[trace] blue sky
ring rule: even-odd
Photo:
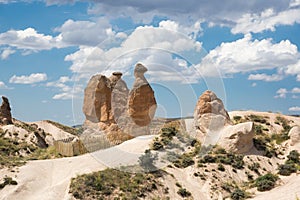
[[[83,123],[84,118],[82,111],[83,91],[89,78],[94,74],[99,73],[109,75],[114,71],[121,71],[130,89],[133,82],[133,67],[139,61],[149,68],[146,76],[154,89],[158,105],[157,116],[174,117],[192,115],[198,97],[207,89],[213,90],[223,100],[227,110],[251,110],[281,112],[285,114],[300,114],[300,4],[300,0],[266,1],[254,0],[249,2],[233,0],[226,0],[221,3],[216,0],[207,1],[197,0],[181,1],[173,0],[129,1],[123,0],[107,1],[87,0],[83,1],[71,0],[19,0],[0,0],[0,94],[9,97],[15,118],[26,121],[49,119],[70,125]]]

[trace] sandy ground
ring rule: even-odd
[[[137,161],[139,156],[147,149],[154,136],[141,136],[125,142],[120,145],[111,148],[80,156],[59,159],[45,160],[32,161],[19,168],[19,172],[16,177],[18,184],[17,186],[6,186],[4,189],[0,190],[0,199],[11,200],[53,200],[65,200],[70,199],[70,195],[68,193],[71,178],[77,175],[105,169],[107,167],[112,167],[122,165],[135,164]]]

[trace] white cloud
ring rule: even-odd
[[[283,79],[283,76],[278,74],[266,75],[268,74],[263,73],[261,74],[250,74],[248,78],[248,80],[257,80],[264,81],[268,82],[279,81]]]
[[[238,33],[250,33],[248,32],[258,33],[267,30],[275,31],[275,27],[279,25],[292,25],[296,23],[300,23],[300,9],[298,8],[286,10],[276,13],[273,8],[269,8],[259,13],[261,14],[252,13],[244,14],[243,17],[238,20],[237,21],[236,25],[232,28],[231,32],[235,34]]]
[[[281,89],[277,90],[276,94],[277,92],[277,95],[273,97],[276,98],[286,98],[286,95],[288,92],[286,88],[279,88]]]
[[[251,84],[252,87],[256,87],[257,86],[257,82],[256,84],[255,82]]]
[[[95,21],[96,22],[90,21],[74,21],[70,19],[65,22],[64,23],[61,27],[56,28],[55,31],[61,32],[59,36],[57,37],[61,38],[61,41],[66,44],[71,45],[77,45],[96,46],[101,42],[106,39],[113,34],[113,32],[108,20],[102,17]]]
[[[158,64],[161,66],[172,66],[174,72],[175,68],[178,73],[193,75],[195,75],[189,72],[188,66],[182,64],[184,59],[175,58],[171,56],[174,53],[189,59],[188,56],[197,54],[197,58],[201,57],[200,53],[202,49],[202,44],[194,39],[193,38],[195,29],[185,29],[186,33],[191,36],[188,37],[176,31],[181,28],[178,23],[169,20],[160,22],[159,27],[149,26],[139,26],[129,35],[127,37],[123,37],[121,42],[115,46],[108,48],[102,47],[101,45],[94,47],[80,46],[80,48],[77,52],[70,54],[65,57],[65,61],[72,61],[71,71],[74,73],[78,73],[80,77],[89,78],[92,74],[99,73],[110,75],[112,71],[119,71],[126,72],[138,62],[144,62],[148,64]],[[157,73],[158,77],[162,80],[169,80],[170,76],[166,76],[161,73]]]
[[[57,48],[62,47],[61,44],[60,39],[59,37],[55,38],[50,35],[46,35],[38,33],[35,29],[31,28],[28,28],[24,30],[10,30],[6,32],[0,34],[0,45],[7,45],[18,48],[19,49],[23,49],[35,51],[42,50],[49,50],[55,47]]]
[[[291,75],[296,75],[296,80],[299,81],[300,81],[300,60],[297,60],[299,61],[293,64],[291,64],[285,67],[283,70],[286,74]]]
[[[292,89],[291,92],[292,93],[300,93],[300,88],[296,87]]]
[[[75,85],[72,79],[66,76],[61,76],[57,81],[49,82],[45,85],[48,87],[52,87],[57,88],[60,93],[54,95],[52,98],[56,100],[60,99],[61,100],[66,100],[74,98],[78,98],[78,97],[83,95],[83,92],[82,85]]]
[[[30,84],[46,81],[47,79],[47,75],[44,73],[36,73],[32,74],[28,76],[22,75],[23,76],[18,76],[14,75],[10,78],[9,82],[11,83],[22,84]]]
[[[10,48],[5,48],[2,52],[0,56],[2,60],[5,60],[6,59],[11,55],[15,53],[15,50],[14,50]]]
[[[299,54],[297,50],[297,46],[293,44],[288,40],[283,40],[278,43],[273,43],[271,39],[253,40],[251,34],[247,34],[241,39],[237,40],[233,42],[223,43],[219,46],[209,52],[204,58],[200,64],[196,66],[203,74],[211,76],[218,76],[218,72],[216,72],[216,68],[225,75],[243,72],[248,72],[256,70],[268,69],[272,69],[282,67],[287,65],[291,65],[297,62],[299,58]],[[214,66],[215,68],[211,67]]]
[[[4,82],[0,81],[0,89],[8,89],[8,88]]]
[[[293,106],[295,107],[291,107],[290,106],[289,111],[296,112],[300,112],[300,107],[298,106]]]

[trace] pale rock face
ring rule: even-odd
[[[226,125],[231,124],[229,115],[228,114],[224,107],[223,103],[212,91],[206,90],[200,97],[196,105],[196,107],[194,113],[194,119],[196,128],[200,130],[202,132],[206,132],[209,130],[214,130],[214,131],[218,130],[222,128]]]
[[[253,122],[246,122],[244,123],[239,124],[232,126],[228,126],[223,129],[222,128],[222,132],[220,140],[217,143],[227,151],[237,153],[245,153],[249,151],[253,146],[253,138],[255,134],[254,131],[254,127]]]
[[[156,110],[157,106],[154,94],[154,92],[150,85],[144,76],[144,74],[147,70],[148,69],[141,64],[137,64],[135,67],[134,73],[135,77],[135,81],[133,87],[134,88],[130,91],[128,103],[128,111],[129,115],[137,126],[145,126],[149,125],[153,118]]]
[[[8,98],[7,98],[3,96],[2,97],[2,105],[0,107],[0,124],[8,125],[9,124],[13,124],[12,119],[11,110]]]
[[[290,138],[290,145],[293,146],[299,143],[300,143],[300,127],[298,126],[294,126],[289,132],[288,134]]]
[[[200,97],[197,103],[194,114],[194,122],[196,130],[196,137],[201,141],[204,146],[214,145],[217,144],[219,145],[229,152],[242,153],[248,152],[253,146],[253,139],[254,135],[253,124],[252,122],[243,123],[235,125],[233,125],[227,112],[224,107],[223,102],[211,91],[205,91]]]

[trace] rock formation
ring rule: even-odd
[[[222,128],[222,133],[220,138],[218,142],[218,145],[222,146],[226,151],[231,152],[239,153],[239,154],[248,152],[253,146],[253,141],[252,141],[255,134],[254,131],[254,126],[253,122],[246,122],[244,123],[239,124],[232,126],[228,126],[223,129]]]
[[[84,126],[87,128],[93,129],[102,133],[100,134],[105,134],[108,140],[114,144],[118,143],[136,136],[150,134],[149,124],[150,124],[154,116],[156,108],[156,102],[152,88],[144,76],[144,74],[148,69],[141,64],[136,64],[134,72],[135,79],[133,87],[130,93],[126,84],[121,78],[122,74],[121,72],[115,72],[108,78],[103,75],[94,75],[89,81],[85,90],[83,109],[86,119]]]
[[[107,78],[106,76],[102,75],[94,75],[90,80],[85,90],[84,100],[83,107],[83,111],[86,117],[85,125],[89,124],[90,125],[94,123],[99,123],[100,127],[105,129],[105,127],[110,125],[114,122],[115,114],[117,119],[121,114],[119,113],[124,112],[124,105],[126,105],[128,93],[128,89],[126,83],[121,79],[122,73],[118,72],[114,72],[111,77]]]
[[[205,91],[200,97],[197,103],[194,114],[194,120],[196,132],[196,136],[202,143],[205,146],[213,145],[218,144],[226,150],[231,152],[240,153],[244,153],[249,151],[253,147],[254,127],[252,122],[248,122],[235,125],[233,125],[227,112],[224,107],[223,102],[211,91]]]
[[[196,107],[194,113],[194,118],[196,127],[202,132],[204,133],[208,130],[218,130],[222,128],[226,125],[231,124],[229,115],[228,114],[224,107],[222,100],[220,100],[212,91],[206,90],[200,97],[196,105]]]
[[[8,98],[7,98],[3,96],[2,97],[2,105],[0,107],[0,124],[8,125],[9,124],[13,124],[12,119],[11,110]]]
[[[135,79],[134,86],[133,84],[133,89],[130,91],[128,103],[128,111],[129,115],[135,123],[136,125],[141,126],[145,126],[149,125],[154,116],[157,106],[155,98],[154,93],[150,85],[144,76],[144,74],[147,70],[148,69],[141,64],[139,62],[135,67],[134,73]]]
[[[289,131],[288,135],[290,138],[290,145],[293,146],[299,143],[300,143],[300,128],[299,126],[295,126]]]

